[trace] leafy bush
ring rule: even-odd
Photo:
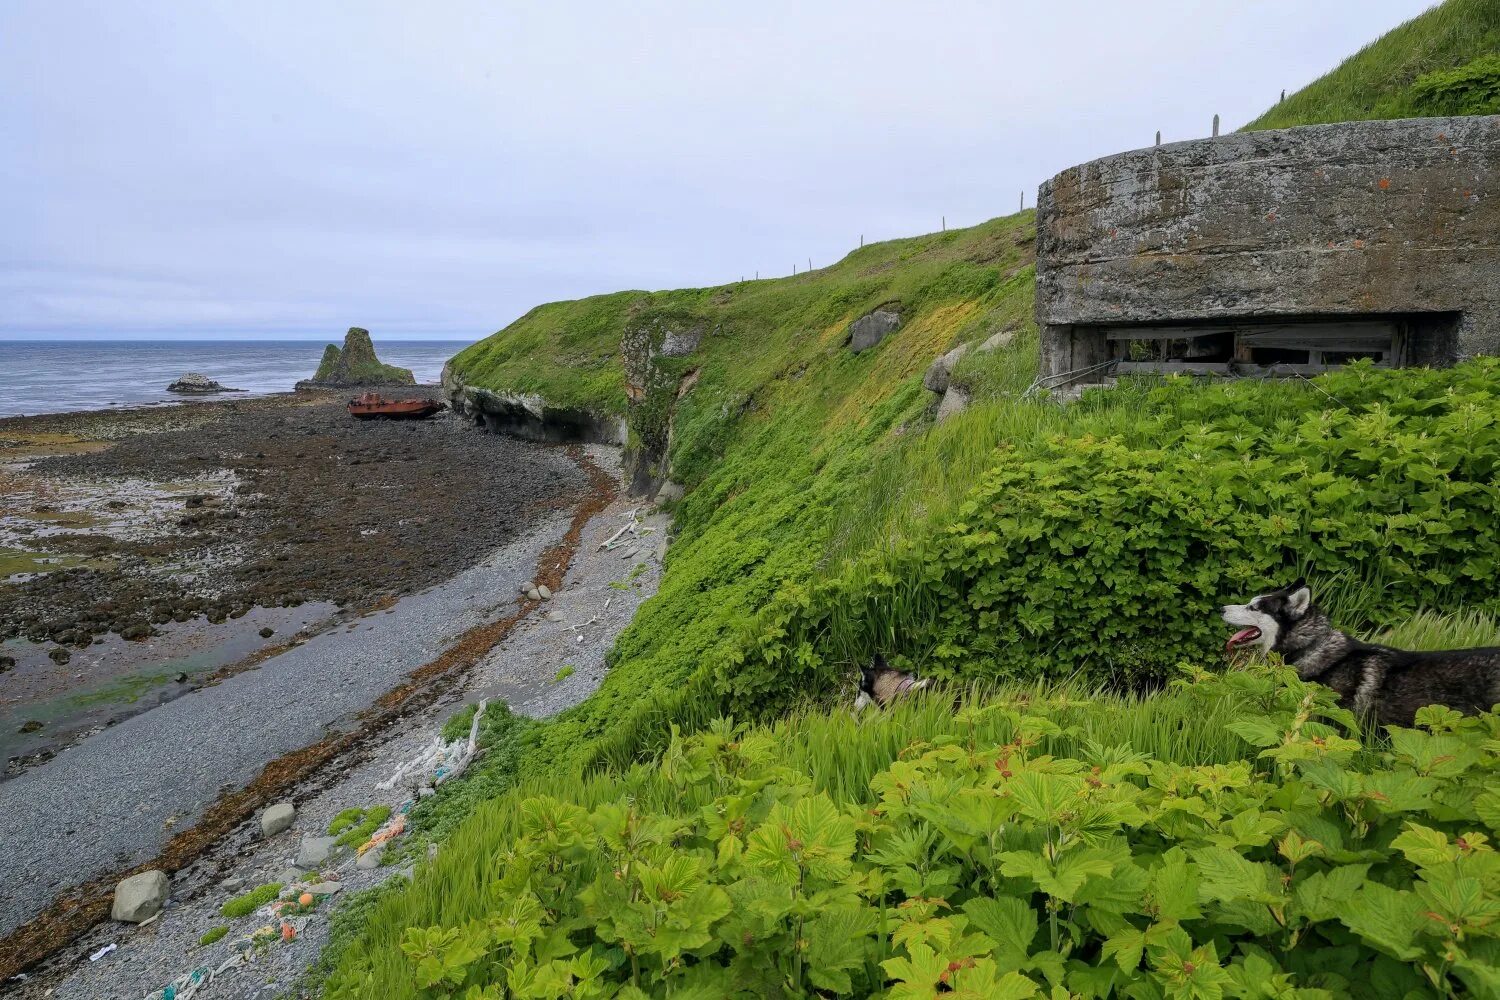
[[[1004,724],[1005,741],[959,737],[911,744],[852,797],[821,790],[802,768],[787,766],[775,736],[721,725],[692,738],[674,738],[658,769],[637,768],[588,805],[546,795],[514,804],[517,835],[503,851],[452,867],[443,880],[480,879],[479,904],[402,934],[403,957],[345,970],[330,983],[328,996],[530,997],[755,997],[829,995],[894,997],[1374,997],[1500,995],[1500,859],[1491,842],[1500,829],[1499,718],[1424,709],[1415,729],[1391,729],[1389,750],[1371,751],[1339,733],[1355,724],[1324,689],[1301,683],[1290,670],[1258,669],[1219,677],[1192,671],[1174,687],[1207,710],[1226,699],[1258,706],[1227,727],[1245,759],[1215,764],[1171,763],[1125,745],[1079,740],[1071,758],[1055,751],[1077,737],[1044,699],[991,700],[959,713],[959,730]]]
[[[1436,116],[1447,115],[1483,115],[1500,113],[1500,55],[1490,54],[1454,69],[1429,73],[1420,77],[1412,84],[1413,101],[1423,114]]]
[[[830,684],[842,666],[882,648],[936,676],[1020,677],[1082,675],[1095,681],[1134,685],[1158,682],[1178,660],[1210,657],[1224,640],[1215,608],[1305,573],[1341,625],[1354,629],[1389,622],[1442,595],[1493,608],[1500,538],[1492,529],[1500,504],[1494,473],[1500,466],[1500,361],[1483,359],[1444,371],[1390,371],[1362,365],[1323,377],[1311,388],[1192,384],[1178,379],[1148,391],[1129,434],[1097,439],[1083,417],[1068,432],[1001,448],[950,521],[825,580],[783,587],[748,632],[746,651],[716,663],[716,682],[736,712],[773,712],[801,693]]]

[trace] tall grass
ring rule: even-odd
[[[1448,0],[1383,35],[1319,79],[1287,98],[1244,127],[1248,130],[1281,128],[1318,123],[1408,117],[1419,114],[1409,90],[1413,81],[1424,73],[1456,67],[1479,57],[1500,51],[1500,0]]]
[[[1409,619],[1370,636],[1370,641],[1405,649],[1430,651],[1488,646],[1500,646],[1500,623],[1493,614],[1478,609],[1464,609],[1446,614],[1431,610],[1420,611]]]

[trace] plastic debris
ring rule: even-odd
[[[376,786],[379,790],[389,790],[403,783],[419,797],[431,794],[430,789],[463,773],[475,755],[478,730],[488,700],[482,698],[475,713],[467,739],[461,738],[445,745],[439,737],[417,756],[399,766],[390,778]]]
[[[236,953],[216,968],[201,966],[179,976],[167,985],[145,996],[143,1000],[190,1000],[221,974],[245,962],[245,955]]]
[[[88,955],[90,962],[96,962],[117,949],[119,944],[113,942]]]

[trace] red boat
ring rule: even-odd
[[[394,400],[386,400],[376,392],[366,392],[348,402],[348,411],[355,419],[426,419],[443,409],[443,403],[434,400],[417,398]]]

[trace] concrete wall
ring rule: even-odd
[[[1038,199],[1036,315],[1043,330],[1042,375],[1070,372],[1109,358],[1100,325],[1266,317],[1331,318],[1350,315],[1456,313],[1442,344],[1415,345],[1414,359],[1430,363],[1500,352],[1500,116],[1349,123],[1236,134],[1127,152],[1070,168],[1041,186]]]

